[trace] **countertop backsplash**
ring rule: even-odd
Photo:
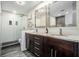
[[[60,35],[60,29],[62,29],[62,35],[79,35],[79,30],[75,27],[55,27],[49,28],[48,26],[47,30],[48,28],[48,34],[56,35]],[[46,28],[37,28],[39,34],[40,33],[46,33]]]

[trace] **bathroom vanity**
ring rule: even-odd
[[[53,35],[44,33],[26,33],[26,41],[29,40],[29,46],[27,50],[28,50],[35,55],[39,57],[75,57],[79,56],[79,41],[74,39],[70,39],[70,37],[60,36]]]

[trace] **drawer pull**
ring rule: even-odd
[[[53,57],[53,49],[51,49],[51,57]]]
[[[39,50],[39,48],[35,47],[35,49]]]
[[[55,58],[57,55],[57,51],[55,49]]]
[[[40,45],[39,43],[35,42],[34,41],[35,44]]]
[[[36,37],[34,38],[39,40],[41,38]]]
[[[35,55],[39,56],[41,56],[36,53],[34,53]]]

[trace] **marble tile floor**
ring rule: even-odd
[[[22,52],[20,48],[20,45],[18,44],[14,45],[11,46],[7,47],[6,47],[2,49],[2,57],[36,57],[28,51],[26,51]]]

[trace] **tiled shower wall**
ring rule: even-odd
[[[19,40],[19,39],[21,36],[21,32],[23,29],[24,24],[23,26],[24,22],[23,24],[24,19],[24,15],[23,17],[20,15],[15,15],[15,14],[4,11],[2,11],[2,18],[1,16],[2,20],[1,22],[2,24],[2,32],[1,30],[2,34],[2,40],[1,38],[2,42],[3,43],[12,41]],[[9,21],[12,21],[12,25],[9,25]],[[16,20],[18,24],[16,26]]]

